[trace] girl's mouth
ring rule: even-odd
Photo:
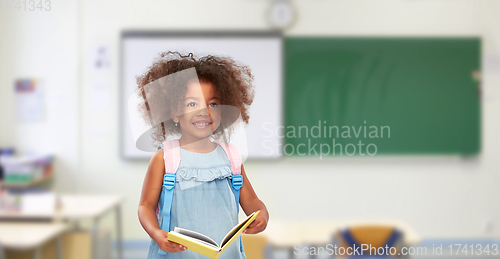
[[[193,123],[193,124],[196,128],[203,129],[208,127],[213,123],[208,122],[206,123]]]

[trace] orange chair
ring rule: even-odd
[[[359,225],[357,226],[351,226],[336,232],[333,237],[333,241],[339,248],[338,256],[344,256],[351,257],[353,254],[357,257],[361,256],[380,255],[387,257],[397,257],[404,258],[400,255],[401,249],[404,245],[404,237],[402,232],[391,226],[363,225]],[[365,247],[365,251],[361,249]],[[358,247],[357,250],[354,248]]]
[[[269,258],[270,249],[270,245],[268,239],[265,235],[261,234],[256,234],[258,235],[242,235],[242,240],[245,253],[246,257],[249,259],[262,259]]]

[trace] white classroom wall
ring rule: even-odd
[[[476,158],[459,158],[455,157],[346,159],[290,158],[275,162],[245,162],[245,169],[258,195],[268,206],[272,221],[282,219],[312,220],[362,218],[394,218],[406,220],[424,238],[449,238],[500,237],[500,189],[496,187],[500,181],[500,87],[500,1],[490,0],[304,0],[294,1],[299,11],[298,23],[285,35],[420,36],[481,36],[483,40],[483,59],[482,154]],[[148,238],[137,220],[137,206],[147,162],[128,162],[120,159],[118,149],[118,89],[119,33],[121,29],[171,29],[180,30],[267,29],[264,14],[269,2],[264,0],[200,1],[97,1],[54,1],[50,12],[2,11],[0,18],[0,146],[12,145],[22,150],[50,151],[55,153],[57,178],[54,186],[59,192],[102,193],[117,193],[125,196],[123,225],[125,238],[134,239]],[[111,47],[111,105],[108,111],[93,111],[88,107],[89,73],[87,66],[89,48],[94,44],[103,44]],[[17,77],[41,77],[46,87],[46,119],[41,123],[19,124],[15,122],[13,83]],[[489,221],[492,227],[488,233],[484,225]]]

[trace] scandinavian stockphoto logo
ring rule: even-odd
[[[273,150],[271,138],[285,138],[289,140],[296,140],[278,147],[280,155],[290,156],[296,154],[300,156],[319,156],[321,160],[325,156],[353,156],[357,155],[362,156],[373,156],[377,154],[378,148],[375,143],[367,142],[372,139],[390,138],[391,134],[390,127],[386,125],[381,126],[367,125],[367,121],[363,121],[363,125],[354,126],[350,125],[327,125],[326,121],[319,120],[317,125],[313,126],[280,126],[273,128],[271,123],[266,123],[262,124],[263,131],[269,133],[264,136],[265,140],[262,143],[262,147],[269,151],[264,155],[272,155]],[[317,143],[318,139],[322,139],[322,143]]]

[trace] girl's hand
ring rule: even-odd
[[[259,213],[256,218],[243,232],[245,234],[256,234],[261,232],[265,230],[267,226],[267,219],[261,214],[263,213]]]
[[[184,251],[188,248],[184,246],[174,242],[172,242],[167,239],[168,233],[169,232],[159,229],[155,232],[153,239],[157,244],[161,250],[172,253]]]

